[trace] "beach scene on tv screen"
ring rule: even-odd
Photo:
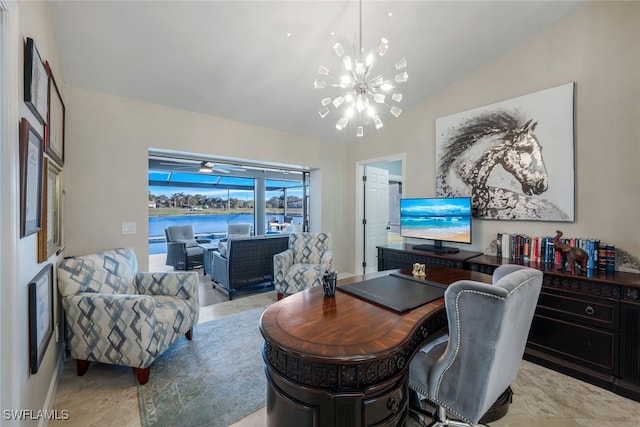
[[[471,239],[471,221],[469,199],[463,198],[453,198],[449,199],[402,199],[400,209],[401,233],[403,237],[448,241],[452,242],[469,243]]]

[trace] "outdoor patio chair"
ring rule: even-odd
[[[197,244],[202,243],[209,243],[211,239],[196,239],[191,225],[180,225],[178,226],[170,226],[165,229],[165,234],[167,245],[167,254],[166,265],[172,266],[176,270],[189,270],[203,265],[204,261],[204,249]]]

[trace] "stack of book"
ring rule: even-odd
[[[561,252],[554,250],[554,238],[549,236],[531,236],[515,233],[498,233],[496,244],[498,257],[506,258],[512,261],[526,262],[549,263],[560,265],[561,261]],[[588,254],[589,258],[587,265],[588,270],[606,271],[611,272],[615,270],[615,246],[604,243],[597,239],[589,238],[568,238],[562,237],[561,241],[573,247],[581,248]]]

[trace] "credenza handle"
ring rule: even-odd
[[[398,413],[399,409],[399,405],[396,399],[392,397],[392,398],[389,399],[387,403],[387,408],[394,414]]]
[[[585,309],[585,312],[589,315],[593,315],[595,313],[595,309],[591,306],[587,306]]]

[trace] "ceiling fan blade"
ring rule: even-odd
[[[214,171],[223,173],[227,174],[231,172],[230,171],[226,169],[222,168],[217,167],[219,166],[213,165],[215,166],[211,169]]]
[[[231,164],[225,164],[222,163],[218,164],[214,164],[214,168],[220,170],[227,170],[227,172],[234,171],[246,171],[246,169],[240,166]]]

